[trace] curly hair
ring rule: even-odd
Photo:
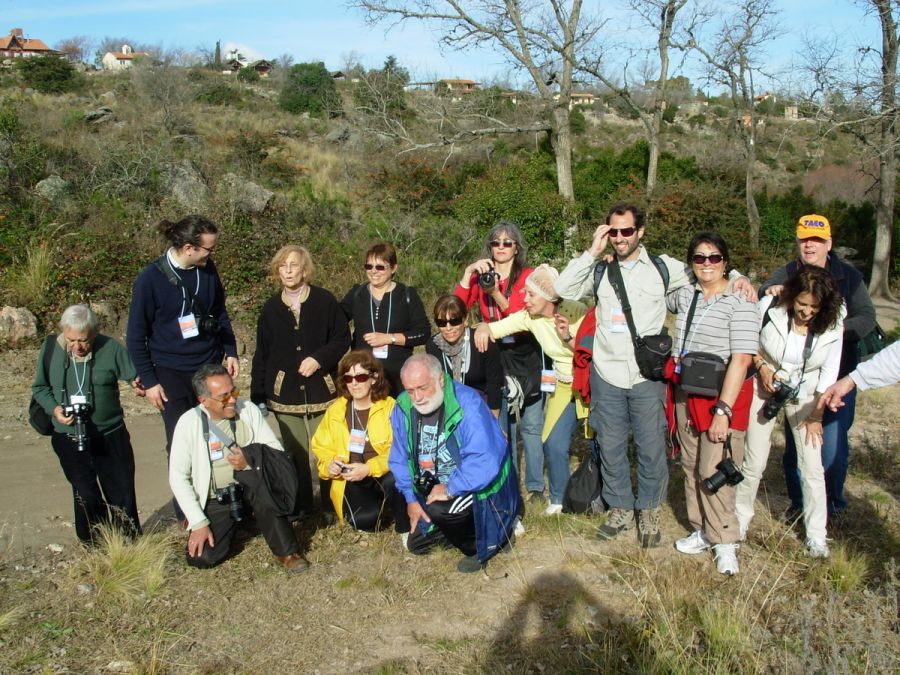
[[[305,247],[292,244],[284,246],[277,251],[270,262],[270,277],[277,288],[281,286],[279,271],[279,267],[285,262],[289,255],[295,253],[299,256],[301,267],[303,271],[303,283],[308,283],[314,271],[314,267],[310,253]]]
[[[789,316],[793,319],[793,309],[794,303],[798,296],[804,293],[810,293],[815,299],[819,306],[819,310],[809,323],[809,329],[817,335],[835,327],[838,320],[843,302],[843,298],[832,274],[826,269],[810,265],[805,265],[785,283],[777,303],[785,308]]]
[[[370,351],[364,350],[353,350],[346,354],[338,364],[337,379],[336,385],[338,393],[347,400],[351,398],[347,385],[343,378],[354,366],[359,365],[374,377],[370,395],[373,403],[384,399],[388,397],[390,384],[386,379],[383,367],[380,361],[374,357]]]

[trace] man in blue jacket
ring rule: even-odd
[[[405,498],[410,526],[407,548],[414,554],[425,554],[436,546],[455,547],[466,556],[458,563],[458,570],[465,573],[479,571],[511,538],[520,504],[516,475],[507,450],[507,443],[497,422],[476,391],[445,377],[441,363],[432,355],[416,354],[407,360],[399,373],[405,390],[398,398],[391,419],[393,438],[389,459],[397,490]]]

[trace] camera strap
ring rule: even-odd
[[[229,439],[225,433],[215,425],[210,425],[208,416],[199,408],[203,407],[198,405],[196,409],[201,419],[202,431],[207,448],[206,456],[210,464],[210,476],[212,492],[214,494],[218,489],[218,485],[215,476],[215,472],[212,461],[209,459],[210,455],[210,450],[209,446],[210,434],[214,436],[227,447],[230,452],[237,444],[233,438]],[[229,420],[232,436],[236,437],[236,424],[233,418]]]
[[[170,283],[180,289],[188,305],[192,311],[196,308],[202,316],[209,314],[204,305],[193,291],[186,285],[178,274],[174,271],[166,253],[154,261],[155,266],[160,270]],[[195,268],[197,275],[197,291],[199,294],[199,268]]]
[[[497,307],[496,302],[490,295],[486,299],[486,303],[488,307],[489,317],[489,321],[492,322],[495,320],[494,313],[495,306],[498,310],[497,315],[498,313],[497,319],[501,318],[500,315],[499,307]],[[507,280],[507,285],[503,294],[507,301],[511,298],[512,289],[518,275],[514,276],[511,269],[511,273]],[[497,274],[492,263],[491,265],[491,271]],[[497,284],[499,285],[499,274],[498,276]]]
[[[723,460],[728,459],[733,459],[732,438],[732,434],[729,432],[723,444]]]
[[[614,259],[609,266],[609,281],[622,307],[631,336],[632,341],[636,349],[643,342],[639,336],[633,320],[631,308],[624,282],[619,265],[618,259]]]
[[[811,329],[807,325],[807,333],[805,337],[804,345],[802,353],[802,362],[799,382],[797,383],[796,387],[800,387],[805,380],[806,368],[812,351],[814,335]],[[788,340],[790,337],[792,326],[792,317],[788,315],[787,333],[781,361],[783,364],[787,348]]]

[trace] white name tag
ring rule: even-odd
[[[71,395],[69,398],[71,404],[75,405],[78,404],[84,405],[87,404],[87,397],[84,395]]]
[[[363,454],[366,440],[366,431],[359,429],[350,429],[348,448],[351,454]]]
[[[373,348],[372,353],[374,357],[380,359],[384,359],[388,358],[389,346],[385,344],[384,346],[378,347]]]
[[[502,338],[501,339],[501,343],[504,344],[515,344],[515,336],[513,335],[509,335]]]
[[[548,393],[552,393],[555,391],[557,383],[557,377],[555,373],[552,369],[543,369],[541,372],[541,380],[540,391]]]
[[[221,460],[224,456],[224,446],[222,442],[217,439],[210,438],[209,443],[209,453],[210,461],[216,461]]]
[[[193,313],[189,313],[179,317],[178,321],[181,333],[184,339],[190,338],[199,335],[199,330],[197,326],[196,319]]]
[[[610,321],[610,331],[613,333],[623,333],[627,332],[627,321],[624,312],[620,306],[615,306],[611,308]]]

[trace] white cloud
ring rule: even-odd
[[[239,52],[244,62],[252,62],[266,58],[261,53],[246,44],[234,42],[226,42],[222,47],[222,54],[223,58],[230,58],[233,51]]]

